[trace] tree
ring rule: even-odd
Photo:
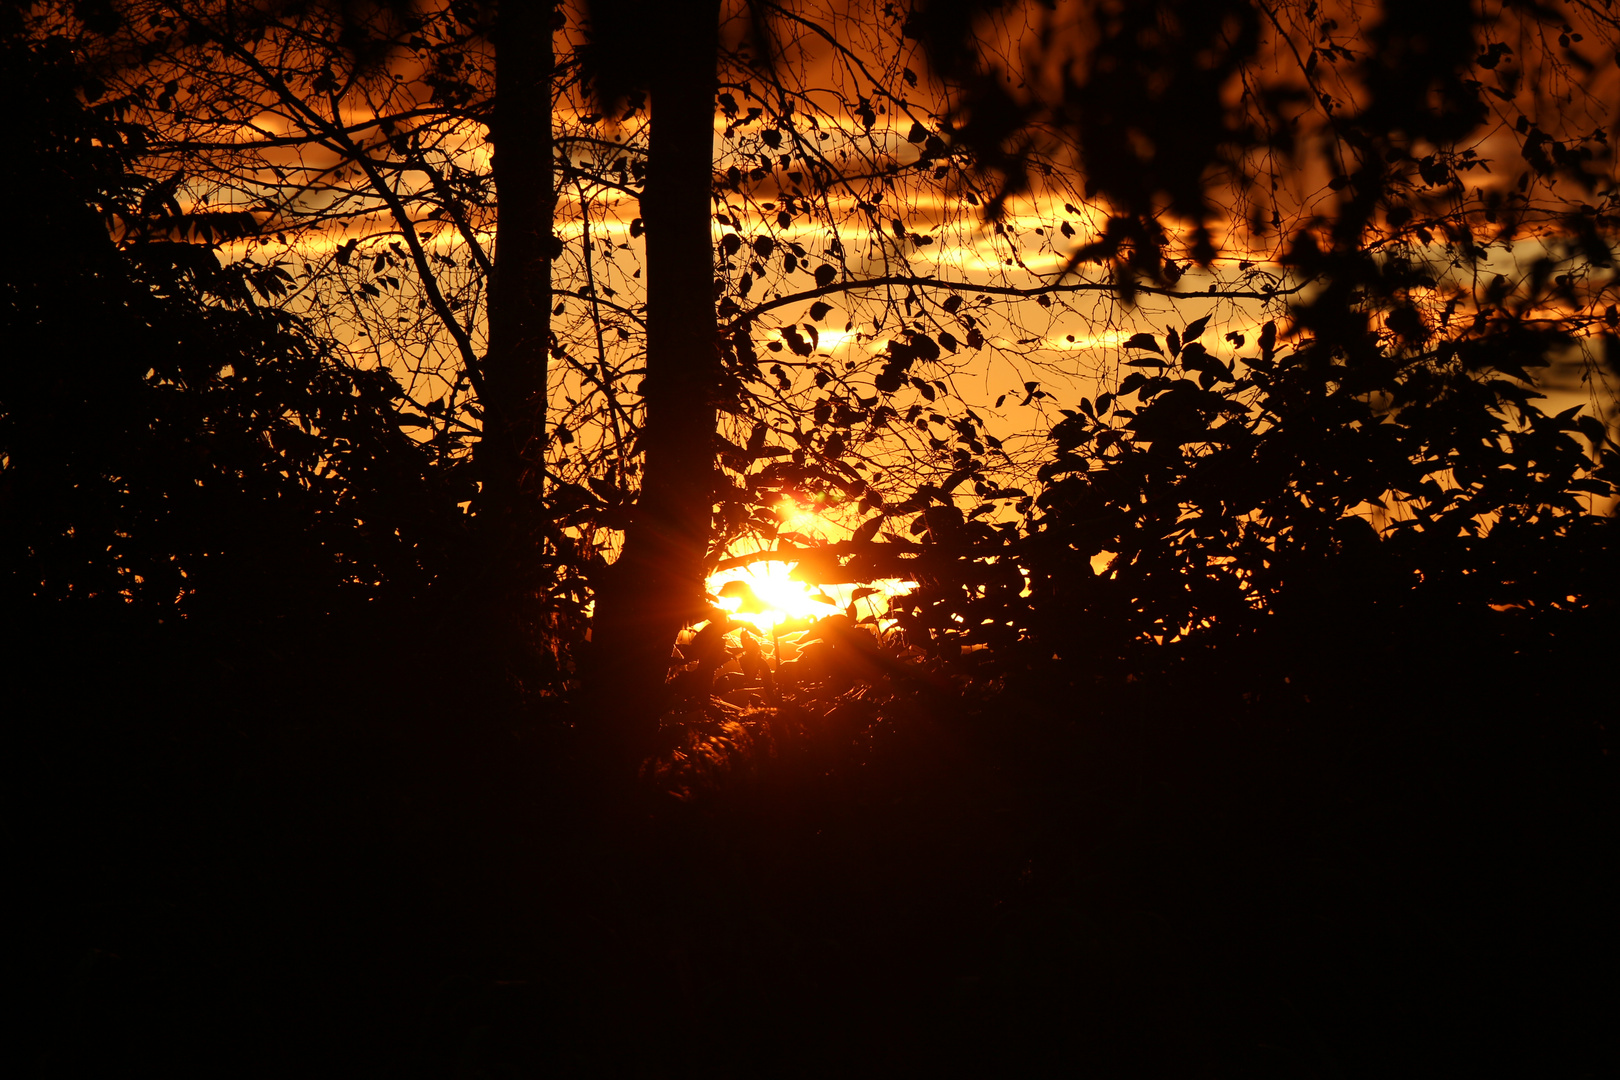
[[[1615,28],[1603,11],[1577,6],[1559,45],[1536,46],[1544,12],[1463,6],[1434,16],[1389,9],[1359,26],[1337,9],[1230,3],[1066,6],[1047,14],[1001,5],[935,3],[845,17],[811,6],[751,5],[741,28],[712,7],[600,6],[557,23],[473,4],[371,10],[131,4],[107,54],[151,58],[122,71],[162,134],[152,155],[187,168],[191,195],[246,207],[288,260],[311,254],[287,298],[375,363],[409,369],[434,450],[448,463],[478,442],[475,517],[512,523],[544,557],[492,560],[493,577],[568,563],[588,574],[597,604],[594,676],[627,729],[649,730],[675,630],[704,613],[701,579],[739,537],[773,540],[772,502],[788,491],[842,504],[855,535],[818,556],[826,575],[920,574],[921,547],[976,533],[979,567],[1020,534],[1018,519],[1137,444],[1162,457],[1165,440],[1141,433],[1177,411],[1176,433],[1244,413],[1251,440],[1301,427],[1283,404],[1353,427],[1396,419],[1426,371],[1491,417],[1523,404],[1525,359],[1595,343],[1608,317],[1604,278],[1614,214],[1605,127],[1583,129],[1543,94],[1552,76],[1576,75],[1584,106],[1599,110],[1605,73],[1593,51]],[[1195,338],[1223,323],[1233,344],[1272,321],[1269,351],[1295,358],[1317,383],[1239,375]],[[1193,393],[1149,381],[1141,335],[1193,303],[1159,353],[1196,374]],[[1470,139],[1512,129],[1525,165],[1518,187],[1476,183],[1490,165]],[[1527,267],[1522,288],[1491,270],[1533,238],[1551,253]],[[976,369],[1024,389],[971,399],[954,375]],[[1040,473],[1058,394],[1074,406],[1053,431],[1060,457]],[[943,647],[959,634],[949,625],[913,625],[917,642]],[[933,258],[947,248],[990,256],[968,272]],[[945,560],[944,585],[974,592],[982,583]],[[1076,329],[1090,370],[1062,370]],[[1373,469],[1355,489],[1372,501],[1389,475]],[[541,430],[535,393],[544,382],[553,412]],[[526,515],[544,473],[547,514]],[[834,354],[833,334],[874,348]],[[514,591],[546,595],[545,570]],[[1022,641],[1032,632],[1014,616],[998,624]],[[902,514],[918,545],[891,531]],[[538,231],[554,199],[553,239]],[[704,157],[719,120],[719,160]],[[1576,468],[1570,483],[1604,484]]]
[[[1207,222],[1224,217],[1230,246],[1284,221],[1276,155],[1289,154],[1306,176],[1320,146],[1331,164],[1318,205],[1279,237],[1280,262],[1311,289],[1246,341],[1247,330],[1209,341],[1207,316],[1126,341],[1132,370],[1056,426],[1036,513],[1016,539],[957,529],[902,617],[941,654],[991,646],[979,659],[1016,655],[1078,684],[1105,671],[1167,674],[1213,654],[1221,670],[1345,681],[1374,670],[1414,672],[1444,653],[1484,672],[1564,627],[1601,625],[1613,580],[1600,554],[1611,541],[1615,490],[1613,249],[1615,192],[1605,113],[1570,125],[1544,97],[1549,69],[1594,88],[1614,75],[1578,49],[1583,34],[1563,24],[1556,49],[1538,52],[1536,31],[1553,13],[1512,8],[1390,8],[1357,37],[1339,37],[1341,12],[1233,3],[1104,9],[1083,57],[1045,98],[1039,86],[1017,101],[961,40],[986,5],[932,5],[934,57],[968,86],[964,132],[1009,192],[1029,183],[1016,148],[1056,128],[1114,214],[1099,240],[1075,255],[1111,262],[1122,289],[1178,272],[1160,223],[1166,212],[1185,220],[1196,260],[1215,258]],[[1170,111],[1178,102],[1212,102],[1239,71],[1251,112],[1183,122]],[[1297,66],[1292,74],[1248,77],[1268,26]],[[1519,163],[1487,162],[1475,147],[1494,122],[1498,139],[1517,132]],[[1583,394],[1544,413],[1532,370],[1553,370],[1543,385]],[[1585,8],[1587,33],[1614,44],[1613,16]],[[1213,198],[1223,192],[1251,202],[1242,217]],[[1470,182],[1469,173],[1507,166],[1506,179]],[[1211,38],[1219,43],[1212,63],[1192,63]]]
[[[156,179],[139,171],[150,133],[127,118],[131,106],[84,72],[62,39],[29,40],[15,23],[2,27],[8,98],[20,104],[14,161],[5,178],[8,202],[31,209],[18,220],[18,257],[5,266],[0,311],[9,354],[0,417],[8,603],[48,624],[90,616],[147,624],[193,620],[219,634],[269,638],[335,610],[357,611],[380,599],[421,602],[445,572],[460,529],[454,509],[462,483],[401,430],[413,420],[388,372],[349,366],[299,318],[264,303],[286,289],[277,268],[218,261],[221,247],[255,231],[249,214],[182,210],[176,200],[177,178]]]
[[[354,237],[336,244],[324,266],[305,274],[299,290],[288,301],[328,320],[340,313],[373,340],[381,339],[380,360],[391,364],[417,346],[431,359],[436,342],[453,365],[440,383],[450,394],[420,402],[439,427],[432,443],[452,456],[461,440],[479,430],[485,490],[475,506],[479,513],[501,517],[494,495],[504,482],[489,471],[492,461],[512,461],[514,441],[497,439],[504,416],[529,415],[516,397],[501,391],[502,339],[522,339],[523,332],[503,330],[504,302],[492,302],[490,323],[478,317],[478,293],[489,279],[500,294],[500,245],[493,263],[485,253],[490,241],[484,228],[489,212],[487,181],[463,165],[465,125],[501,115],[491,101],[492,82],[487,65],[467,63],[468,55],[488,56],[488,40],[499,50],[502,32],[482,8],[462,7],[426,15],[382,14],[358,31],[335,14],[324,24],[297,22],[321,17],[302,9],[283,20],[272,6],[249,17],[239,10],[221,13],[170,5],[129,8],[124,31],[135,39],[128,46],[165,59],[175,73],[191,72],[190,81],[170,78],[152,102],[168,137],[155,151],[196,174],[197,198],[229,199],[259,207],[261,229],[302,226],[310,234],[380,218],[376,238]],[[557,490],[563,519],[609,515],[633,494],[625,479],[639,472],[639,458],[646,455],[650,472],[665,479],[644,482],[643,489],[654,493],[638,510],[646,529],[633,527],[626,541],[624,601],[606,599],[601,621],[618,667],[637,655],[636,666],[662,668],[662,641],[699,600],[702,560],[709,559],[706,493],[712,481],[713,406],[728,405],[735,416],[757,405],[760,391],[741,384],[772,386],[779,399],[790,382],[781,363],[768,378],[754,358],[751,337],[773,310],[807,306],[818,321],[832,309],[821,297],[836,297],[863,285],[863,275],[849,273],[856,260],[835,234],[824,254],[830,261],[814,267],[814,286],[787,291],[747,310],[739,303],[768,271],[762,263],[777,246],[768,231],[749,240],[756,267],[731,283],[737,293],[723,298],[721,307],[731,323],[728,369],[719,370],[720,387],[732,386],[714,401],[716,377],[681,374],[713,367],[718,359],[693,360],[693,351],[713,351],[691,343],[713,336],[713,328],[680,330],[680,319],[708,306],[696,304],[697,243],[689,239],[683,262],[661,265],[656,241],[649,250],[648,279],[668,282],[676,329],[648,336],[647,394],[627,384],[624,361],[611,362],[606,341],[614,320],[638,319],[636,311],[611,303],[612,286],[592,280],[606,273],[589,235],[589,209],[581,215],[583,232],[572,269],[584,271],[556,297],[583,300],[597,363],[584,362],[558,333],[551,349],[566,368],[560,394],[568,399],[571,379],[580,380],[603,405],[605,422],[596,422],[597,436],[609,431],[596,456],[556,462],[573,470]],[[791,154],[774,155],[744,174],[733,164],[725,182],[743,205],[770,203],[776,230],[787,230],[796,219],[816,213],[835,228],[825,200],[828,187],[866,183],[876,191],[870,201],[855,200],[871,231],[869,259],[879,260],[880,272],[864,282],[879,294],[879,327],[884,307],[897,311],[919,302],[901,250],[931,241],[932,237],[907,234],[898,214],[878,208],[885,184],[893,188],[892,133],[876,119],[903,101],[875,102],[874,77],[845,49],[846,76],[859,85],[846,104],[859,123],[866,153],[855,153],[852,166],[841,165],[813,142],[814,131],[794,131],[793,101],[808,101],[805,90],[778,83],[775,101],[760,95],[744,117],[731,92],[722,100],[732,124],[756,150],[792,149],[817,178],[800,189],[803,176],[788,168]],[[824,473],[859,497],[865,485],[842,461],[838,435],[812,448],[821,461],[780,463],[774,471],[753,469],[755,481],[763,474],[772,487],[733,488],[725,512],[731,534],[757,520],[757,508],[789,482],[803,487]],[[673,148],[667,156],[681,168],[659,169],[666,156],[653,150],[646,162],[629,163],[630,182],[648,181],[648,228],[667,208],[659,209],[664,177],[686,175],[683,211],[675,217],[696,236],[698,188],[707,200],[709,179],[700,184],[693,178],[709,169],[700,156],[683,163],[677,157],[688,147],[701,147],[701,138],[661,140],[653,123],[653,138]],[[913,353],[883,355],[881,384],[897,390],[916,356],[941,352],[933,341],[919,336],[902,343]],[[879,408],[876,395],[859,395],[834,408],[826,398],[821,402],[845,427],[876,415],[880,425],[896,418],[895,410]],[[735,443],[737,472],[746,475],[756,462],[787,451],[765,444],[755,416]],[[654,418],[646,426],[621,409],[622,398],[633,395],[649,400],[649,418],[660,411],[650,403],[661,385],[672,394],[670,407],[662,412],[673,424],[666,433]],[[914,135],[913,143],[925,144],[907,172],[942,173],[950,157],[937,135]],[[813,348],[796,329],[785,342],[817,370],[816,385],[849,385],[848,371],[834,375],[811,357]],[[382,59],[393,48],[421,59],[415,86],[404,90]],[[585,186],[612,187],[612,167],[587,175],[569,151],[561,172],[584,192]],[[783,240],[781,274],[812,273],[807,250],[795,241]],[[699,19],[650,24],[670,41],[708,23],[712,12]],[[558,421],[557,442],[577,445],[581,425],[570,407]],[[696,65],[705,70],[718,64],[717,40],[694,41]],[[719,254],[729,257],[741,248],[742,223],[732,218],[732,231],[718,240]],[[389,317],[411,309],[387,295],[419,290],[415,306],[428,321]],[[691,72],[660,76],[665,62],[645,64],[645,70],[679,88],[690,85]],[[513,150],[511,142],[495,154],[495,181],[504,190],[515,185],[499,175]],[[572,144],[602,146],[608,141],[589,132],[600,125],[588,124]],[[531,352],[520,364],[532,384],[542,360]],[[839,138],[837,156],[850,160],[861,141]],[[261,133],[258,138],[240,139],[237,121],[247,118]],[[659,685],[657,673],[613,682],[617,685]],[[767,195],[780,185],[799,192],[776,205]],[[458,393],[471,384],[477,400],[463,413]],[[696,130],[698,113],[712,118],[713,108],[692,106],[688,126]],[[524,190],[544,192],[545,184],[530,169]],[[506,246],[520,266],[539,267],[541,263]],[[514,208],[521,214],[534,204],[531,196],[518,195]],[[929,385],[910,377],[931,400],[943,383]],[[415,372],[430,385],[439,373],[426,365]],[[564,71],[557,93],[567,93],[575,67]],[[649,601],[649,575],[666,598]],[[653,372],[661,366],[676,374],[662,384]],[[779,414],[796,428],[796,409],[787,407]],[[970,343],[984,335],[971,325],[963,333]],[[435,249],[447,238],[459,256]],[[444,222],[444,232],[430,237],[431,222]],[[489,344],[482,356],[476,344],[487,331]],[[654,297],[648,319],[666,307]],[[610,628],[617,622],[641,627],[621,632]],[[330,48],[311,44],[323,38],[338,43]],[[664,345],[673,342],[674,351],[666,363]],[[627,613],[623,620],[613,615],[615,604]],[[908,135],[923,129],[912,118]],[[744,74],[753,70],[751,60],[739,66]],[[144,90],[137,71],[133,92]],[[624,163],[621,159],[619,188],[624,188]],[[638,235],[639,221],[631,221],[631,236]],[[947,348],[956,349],[956,339],[946,335]],[[677,536],[685,536],[672,550],[666,546]],[[712,260],[712,249],[705,245],[703,258]],[[954,460],[940,475],[959,467]],[[634,646],[624,637],[640,635]],[[597,571],[598,587],[607,579]],[[614,22],[635,25],[629,17]],[[901,82],[901,70],[889,73]]]
[[[712,293],[713,251],[711,237],[712,149],[719,39],[719,0],[686,4],[598,5],[592,13],[599,27],[593,74],[604,102],[616,107],[629,92],[644,91],[651,109],[646,182],[640,201],[646,233],[646,373],[641,390],[645,412],[638,438],[645,463],[641,495],[626,530],[622,555],[596,590],[592,690],[616,732],[633,749],[645,748],[656,728],[671,647],[678,631],[702,612],[714,488],[714,439],[721,375]]]

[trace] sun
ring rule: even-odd
[[[855,609],[855,616],[883,624],[887,598],[911,589],[913,583],[887,579],[874,583],[809,584],[794,576],[795,558],[766,559],[741,567],[720,571],[708,579],[707,590],[734,621],[742,622],[767,635],[788,623],[796,623],[800,629],[817,619]],[[773,507],[779,522],[778,538],[803,546],[826,544],[848,537],[853,530],[821,514],[824,497],[800,497],[784,494]]]
[[[850,598],[838,595],[838,590],[814,587],[792,576],[794,562],[773,560],[715,574],[708,582],[709,591],[718,597],[719,606],[736,619],[767,633],[787,622],[813,620],[842,610]],[[818,513],[820,500],[783,494],[773,508],[779,522],[777,535],[801,543],[826,543],[833,539],[828,530],[847,532]]]
[[[842,611],[843,606],[835,594],[808,585],[791,577],[792,563],[771,561],[719,573],[708,581],[709,590],[718,597],[718,605],[736,621],[745,622],[766,633],[791,620],[812,620]]]

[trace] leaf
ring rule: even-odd
[[[810,317],[814,320],[820,320],[825,318],[831,311],[831,306],[823,302],[818,301],[812,305],[809,311]]]
[[[1595,416],[1589,415],[1580,415],[1576,422],[1581,433],[1586,436],[1595,450],[1601,449],[1607,438],[1607,429],[1603,422]]]
[[[1186,326],[1182,334],[1182,342],[1193,342],[1204,332],[1210,317],[1207,315],[1194,321]]]
[[[1152,335],[1145,333],[1139,333],[1134,335],[1123,344],[1125,348],[1146,350],[1162,355],[1162,350]]]
[[[824,288],[832,284],[837,275],[836,269],[831,264],[824,264],[817,268],[814,274],[817,287]]]
[[[1180,361],[1183,367],[1190,370],[1199,370],[1215,361],[1201,344],[1193,343],[1186,345],[1183,349]]]

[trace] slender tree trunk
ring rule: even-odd
[[[488,293],[488,349],[483,363],[486,400],[482,401],[484,431],[479,447],[488,510],[507,527],[517,527],[538,509],[542,490],[540,460],[544,445],[555,194],[552,166],[551,87],[554,64],[552,37],[553,4],[542,0],[508,0],[499,7],[494,36],[497,55],[495,112],[491,123],[492,171],[498,195],[499,216],[493,274]]]
[[[593,622],[592,696],[613,741],[632,753],[645,747],[655,732],[674,640],[679,628],[702,609],[704,569],[712,517],[715,423],[719,365],[713,291],[712,209],[714,104],[717,87],[719,0],[695,0],[687,4],[648,5],[655,42],[646,76],[652,120],[648,175],[641,205],[646,228],[647,348],[644,426],[639,436],[645,464],[635,516],[627,531],[623,553],[598,591]]]
[[[480,402],[483,430],[474,455],[483,488],[478,499],[479,554],[468,561],[462,601],[477,655],[490,666],[481,688],[503,699],[529,681],[546,632],[536,600],[542,563],[539,540],[546,528],[543,481],[555,202],[551,115],[554,62],[551,0],[500,0],[491,34],[496,53],[494,110],[490,121],[491,167],[498,198],[497,234],[488,291],[488,344],[481,366]]]

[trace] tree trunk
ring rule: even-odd
[[[647,358],[642,393],[646,412],[640,438],[645,463],[640,495],[622,554],[596,594],[590,695],[611,740],[633,754],[645,748],[655,732],[674,640],[680,627],[702,610],[704,570],[711,525],[719,357],[713,293],[712,206],[714,116],[718,52],[719,0],[697,0],[688,4],[648,5],[653,47],[646,55],[652,125],[647,179],[641,205],[646,230]]]
[[[499,218],[493,273],[488,292],[488,348],[484,361],[483,433],[478,449],[485,487],[485,506],[504,528],[516,528],[539,507],[545,426],[551,295],[552,221],[556,200],[552,167],[551,98],[553,66],[552,2],[510,0],[500,6],[494,36],[497,53],[495,109],[491,124],[492,171],[498,195]]]
[[[537,599],[543,567],[541,538],[546,531],[543,478],[548,372],[555,193],[551,116],[554,59],[552,33],[553,3],[541,0],[505,0],[497,6],[491,38],[496,52],[494,110],[490,120],[491,170],[498,197],[498,219],[492,270],[487,288],[488,344],[481,365],[482,432],[474,456],[482,486],[477,502],[478,550],[462,569],[467,576],[458,593],[479,655],[491,665],[488,689],[504,694],[520,689],[533,676],[546,631]]]

